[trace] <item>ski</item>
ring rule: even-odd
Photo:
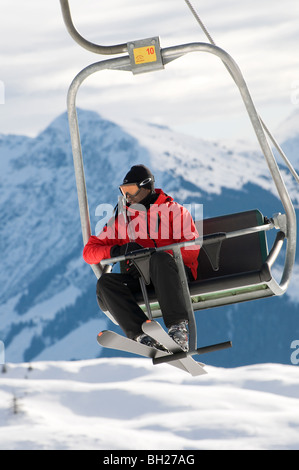
[[[183,357],[185,354],[180,346],[174,341],[172,339],[162,327],[160,324],[155,321],[147,320],[142,326],[143,331],[150,336],[167,348],[172,354],[182,354]],[[185,356],[187,357],[179,358],[175,361],[180,360],[181,364],[183,364],[187,371],[193,376],[197,376],[207,374],[203,367],[204,365],[195,361],[191,356]],[[164,356],[168,356],[170,355],[164,352]],[[169,364],[173,363],[172,362],[166,362]]]
[[[98,344],[104,347],[118,350],[127,352],[149,358],[153,359],[168,355],[168,353],[156,349],[142,344],[128,338],[115,332],[108,330],[104,330],[98,334],[97,339]],[[184,372],[188,372],[187,368],[184,365],[181,360],[175,360],[170,364],[184,371]]]

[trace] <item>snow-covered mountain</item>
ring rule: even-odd
[[[105,328],[115,328],[99,310],[95,298],[95,276],[82,259],[82,240],[67,117],[65,112],[34,139],[24,136],[0,135],[1,171],[0,217],[1,253],[0,339],[4,342],[7,362],[17,362],[39,360],[62,360],[95,358],[109,353],[99,348],[96,341],[97,332]],[[116,204],[119,183],[132,164],[143,163],[151,167],[156,177],[157,185],[183,203],[204,203],[204,217],[258,208],[267,216],[283,210],[267,168],[258,148],[249,148],[243,143],[228,144],[205,141],[175,133],[168,128],[140,122],[127,122],[121,127],[104,119],[94,112],[79,110],[79,120],[86,174],[92,229],[94,231],[98,221],[95,211],[100,203]],[[234,342],[233,350],[208,356],[207,362],[214,365],[232,366],[262,362],[277,362],[290,363],[290,343],[299,338],[298,320],[299,308],[298,290],[299,268],[297,263],[289,291],[285,296],[202,312],[198,315],[199,337],[203,344],[230,339]],[[299,203],[298,186],[285,171],[288,188],[298,211]],[[295,148],[299,134],[293,133],[282,143],[285,150]],[[299,115],[297,111],[284,126],[293,130]],[[290,152],[292,163],[298,167],[298,160],[294,160],[295,150]]]
[[[147,460],[146,454],[162,454],[173,454],[196,455],[197,463],[202,456],[195,451],[204,450],[299,450],[298,369],[292,366],[277,364],[263,364],[231,369],[207,367],[209,375],[194,378],[177,369],[164,365],[153,367],[149,359],[103,358],[76,362],[39,362],[32,364],[8,364],[6,372],[0,374],[0,450],[110,450],[96,454],[97,463],[102,463],[105,455],[117,450],[131,451],[128,455]]]
[[[299,168],[299,113],[296,109],[285,121],[283,121],[277,132],[276,136],[282,144],[284,150],[286,154],[292,163],[294,167]]]

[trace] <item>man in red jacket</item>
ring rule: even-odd
[[[161,247],[184,241],[193,240],[199,236],[190,213],[161,190],[154,188],[154,177],[149,169],[143,165],[134,165],[125,177],[120,189],[126,200],[126,207],[124,213],[118,213],[111,219],[98,236],[91,236],[83,251],[84,260],[90,264],[97,264],[103,259],[116,257],[141,248]],[[104,304],[128,337],[147,345],[162,349],[161,345],[152,338],[142,332],[141,325],[148,319],[135,300],[134,293],[141,290],[138,278],[139,273],[134,264],[128,263],[126,273],[105,273],[99,278],[97,286],[97,295],[99,304]],[[188,317],[182,291],[178,270],[171,251],[159,251],[152,254],[150,258],[150,278],[160,305],[164,322],[168,329],[168,333],[186,352],[188,349]],[[197,262],[199,247],[194,245],[181,250],[188,280],[196,279],[197,273]]]

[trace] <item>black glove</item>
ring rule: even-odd
[[[125,255],[130,252],[142,249],[144,248],[136,242],[129,242],[129,243],[122,245],[115,245],[111,248],[110,253],[111,258],[120,256]]]
[[[130,252],[142,249],[144,248],[136,242],[129,242],[129,243],[122,245],[114,245],[111,249],[110,254],[111,258],[120,256],[125,255]],[[140,276],[140,274],[134,263],[130,260],[126,260],[125,264],[124,271],[126,274],[130,274],[134,279],[138,279]]]

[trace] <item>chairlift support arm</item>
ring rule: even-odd
[[[79,204],[82,232],[84,245],[88,242],[91,232],[89,212],[79,128],[76,107],[76,100],[78,91],[84,80],[94,73],[103,70],[113,70],[130,71],[134,74],[163,69],[165,65],[191,52],[206,52],[216,55],[222,61],[238,88],[276,187],[285,211],[284,215],[279,215],[263,225],[228,233],[215,233],[204,237],[205,244],[220,242],[227,238],[237,237],[262,230],[266,231],[274,227],[279,229],[276,239],[265,263],[270,269],[281,250],[285,237],[287,242],[284,268],[280,284],[271,279],[271,288],[275,294],[280,295],[285,292],[288,286],[295,260],[296,240],[296,217],[293,205],[286,188],[275,158],[267,140],[266,133],[278,151],[289,167],[292,174],[298,180],[298,176],[277,143],[268,130],[258,114],[240,69],[230,55],[218,46],[209,38],[212,44],[200,43],[193,43],[161,49],[158,37],[114,46],[101,46],[88,41],[80,35],[74,26],[71,16],[68,0],[60,0],[63,17],[68,31],[75,41],[84,48],[92,52],[110,55],[128,52],[127,56],[96,62],[83,69],[74,79],[69,88],[67,100],[68,113],[75,172]],[[181,252],[181,247],[202,242],[202,240],[191,241],[159,248],[156,250],[172,249],[177,265],[181,281],[184,287],[183,291],[188,312],[190,328],[190,352],[206,352],[205,348],[197,349],[196,324],[189,290]],[[151,63],[145,63],[140,67],[136,60],[136,53],[148,48],[147,44],[155,50],[155,60]],[[102,273],[111,269],[111,260],[103,260],[100,264],[91,266],[98,279]],[[141,285],[146,306],[151,318],[150,304],[143,278]],[[230,347],[231,342],[223,343],[223,347]],[[218,348],[222,345],[213,345],[214,350]],[[185,2],[191,7],[190,1]],[[239,299],[242,299],[241,293]]]
[[[98,54],[107,55],[121,54],[122,53],[127,52],[127,44],[122,44],[110,46],[106,46],[98,45],[87,40],[82,36],[79,33],[75,27],[72,20],[69,4],[69,0],[60,0],[61,9],[65,25],[71,37],[80,45],[84,48],[90,51]]]

